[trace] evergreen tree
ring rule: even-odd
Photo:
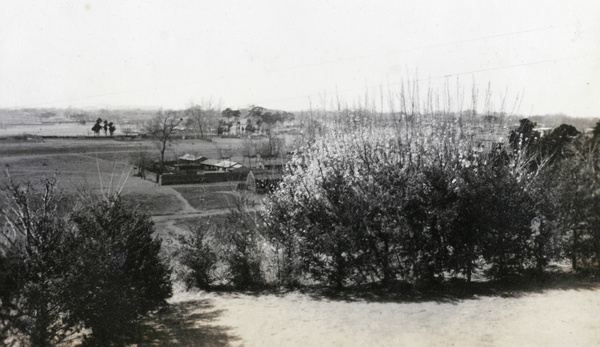
[[[74,245],[65,219],[61,217],[57,210],[58,198],[56,191],[56,178],[49,178],[42,181],[43,189],[38,191],[30,184],[19,184],[11,182],[4,192],[8,207],[2,211],[9,228],[2,230],[0,242],[0,327],[2,331],[0,342],[9,334],[13,336],[23,336],[29,340],[24,343],[36,346],[49,346],[59,343],[67,337],[76,323],[70,320],[65,305],[65,294],[66,279],[64,275],[68,273],[73,260],[71,253]]]
[[[103,128],[101,124],[102,123],[102,119],[100,118],[98,118],[95,123],[91,130],[98,136],[101,129]]]
[[[148,216],[126,208],[118,195],[98,203],[89,203],[73,213],[72,220],[77,229],[77,236],[81,244],[79,248],[72,251],[78,253],[78,261],[72,273],[69,290],[72,298],[69,309],[73,314],[73,319],[80,321],[92,331],[92,342],[103,346],[128,337],[135,329],[140,318],[164,304],[171,293],[170,271],[159,257],[161,241],[152,237],[154,230],[153,223]]]

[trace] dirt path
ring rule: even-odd
[[[189,346],[432,346],[600,346],[600,290],[591,290],[551,290],[543,293],[527,294],[521,297],[485,297],[448,303],[427,302],[423,303],[392,303],[332,301],[327,299],[316,299],[304,294],[296,293],[281,295],[253,295],[178,292],[170,301],[182,320],[171,329],[163,325],[163,332],[172,339],[183,342]],[[190,329],[181,329],[184,325]]]
[[[164,187],[166,191],[167,191],[174,195],[177,199],[181,201],[184,207],[183,210],[179,211],[175,216],[194,214],[200,212],[192,206],[178,191],[170,187]]]

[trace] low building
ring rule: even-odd
[[[206,159],[199,163],[202,170],[211,171],[231,171],[243,168],[242,164],[228,160]]]
[[[205,160],[207,160],[207,158],[203,156],[198,156],[191,154],[185,154],[177,159],[177,161],[174,165],[176,171],[185,171],[191,174],[201,170],[201,163]]]

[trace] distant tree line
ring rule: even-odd
[[[221,134],[230,132],[232,127],[237,127],[237,133],[241,133],[252,134],[261,131],[269,135],[275,124],[294,119],[294,114],[286,111],[270,111],[260,106],[251,106],[247,113],[246,122],[243,124],[239,121],[242,114],[240,110],[234,110],[227,108],[221,112],[223,119],[219,120],[219,124],[218,133]]]
[[[109,122],[108,120],[102,120],[102,118],[98,118],[95,123],[91,130],[98,136],[101,130],[103,130],[106,137],[109,133],[111,137],[112,136],[116,130],[116,127],[113,122]]]

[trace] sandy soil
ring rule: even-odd
[[[555,290],[516,297],[485,297],[446,303],[427,302],[423,303],[385,303],[358,301],[353,302],[314,298],[306,294],[292,293],[281,295],[265,295],[227,294],[179,291],[170,301],[171,305],[167,313],[158,318],[158,335],[148,345],[211,346],[596,346],[600,344],[600,289],[592,290]]]

